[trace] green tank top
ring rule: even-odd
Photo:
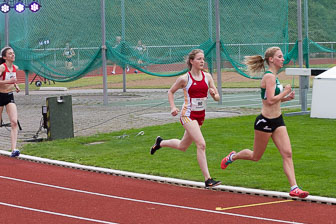
[[[275,90],[275,94],[274,94],[275,96],[279,94],[283,91],[283,86],[281,85],[279,80],[278,79],[277,77],[276,79]],[[265,100],[267,99],[266,94],[266,88],[261,88],[261,98]],[[265,74],[270,73],[272,74],[272,72],[268,71],[266,71]]]

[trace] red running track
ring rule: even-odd
[[[183,187],[149,181],[109,175],[31,162],[23,160],[0,156],[0,223],[4,224],[23,223],[55,224],[64,223],[68,224],[81,223],[147,223],[151,222],[162,223],[292,223],[336,223],[336,206],[330,205],[288,200],[210,190]]]

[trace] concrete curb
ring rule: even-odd
[[[38,90],[43,91],[65,91],[69,90],[65,87],[40,87],[40,89]]]
[[[197,188],[204,188],[204,182],[200,182],[171,178],[136,173],[118,170],[89,166],[73,163],[42,158],[26,155],[21,154],[18,159],[26,160],[35,162],[77,169],[106,174],[127,177],[164,183]],[[238,187],[224,185],[220,185],[211,189],[216,190],[245,194],[263,196],[275,198],[279,198],[310,202],[323,204],[336,205],[336,198],[332,198],[316,196],[309,196],[303,199],[299,198],[294,198],[290,197],[288,193],[283,192],[271,191]],[[10,156],[11,152],[0,150],[0,155]]]

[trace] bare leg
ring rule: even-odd
[[[265,151],[270,137],[271,137],[272,133],[268,133],[256,130],[255,129],[254,148],[252,152],[250,149],[245,149],[239,152],[232,157],[233,160],[237,160],[239,159],[256,161],[260,160]]]
[[[2,116],[3,108],[5,107],[1,106],[0,109],[0,121],[2,125]]]
[[[168,147],[176,149],[183,151],[186,151],[190,145],[191,145],[193,140],[189,133],[186,130],[183,137],[181,140],[178,139],[162,140],[160,144],[161,147]]]
[[[11,125],[11,146],[12,152],[15,148],[16,149],[17,138],[18,132],[18,125],[17,120],[18,122],[17,113],[17,108],[15,104],[14,103],[10,103],[6,105],[6,109]]]
[[[207,162],[205,148],[206,150],[206,144],[199,125],[197,121],[194,120],[194,121],[188,123],[184,125],[184,127],[191,137],[194,142],[195,142],[197,149],[197,159],[203,175],[205,179],[206,180],[207,180],[211,177],[209,173],[208,168]]]
[[[295,175],[294,166],[292,158],[292,150],[290,141],[287,130],[285,126],[282,126],[277,128],[274,132],[272,136],[273,141],[277,147],[283,159],[283,168],[286,175],[288,179],[290,186],[293,186],[297,184],[296,181]]]
[[[197,149],[197,159],[203,175],[206,181],[210,178],[210,174],[209,174],[205,151],[206,147],[206,144],[199,125],[198,125],[197,121],[193,121],[188,123],[184,125],[185,130],[186,130],[182,140],[175,139],[167,140],[163,140],[160,144],[161,147],[169,147],[184,151],[190,146],[192,142],[195,142]]]

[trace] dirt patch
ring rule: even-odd
[[[142,80],[127,80],[127,75],[126,76],[126,89],[169,89],[174,82],[175,82],[178,77],[177,76],[169,77],[149,76]],[[236,72],[231,72],[225,71],[227,72],[222,72],[222,78],[221,76],[222,84],[222,88],[258,88],[260,85],[260,79],[253,79],[245,77],[241,75]],[[298,87],[299,77],[295,77],[286,75],[284,71],[277,75],[279,79],[282,84],[289,84],[293,85],[294,82],[295,87]],[[102,89],[104,85],[100,84],[98,85],[88,85],[84,87],[76,87],[70,89]],[[108,84],[108,89],[123,89],[123,83],[121,82],[116,83],[110,82]],[[212,75],[216,85],[217,87],[217,74]],[[131,73],[129,75],[136,75]],[[123,74],[116,74],[121,76]]]

